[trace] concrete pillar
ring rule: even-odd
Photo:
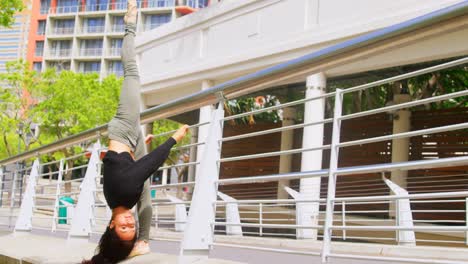
[[[392,139],[392,163],[399,162],[404,162],[409,160],[409,146],[410,138],[402,138],[398,139]],[[393,116],[393,134],[401,133],[410,131],[411,127],[411,111],[406,109],[402,109],[395,112]],[[407,171],[403,170],[396,171],[391,171],[391,181],[399,186],[404,189],[407,189]],[[411,101],[411,96],[408,94],[394,94],[393,104],[399,104]],[[390,216],[395,217],[395,206],[392,202],[390,205]]]
[[[288,150],[292,149],[293,145],[294,134],[294,130],[287,130],[281,132],[281,151]],[[295,121],[296,111],[293,107],[287,107],[283,109],[283,116],[282,125],[283,127],[287,126],[294,125]],[[280,155],[279,173],[286,173],[291,172],[292,164],[292,155]],[[284,187],[289,187],[289,180],[281,180],[278,182],[277,199],[287,199],[288,195]]]
[[[319,147],[323,145],[323,135],[324,125],[320,125],[308,126],[304,128],[303,137],[303,148]],[[325,94],[326,82],[326,76],[322,73],[317,73],[307,78],[305,98],[311,98]],[[310,101],[305,103],[304,123],[308,123],[320,121],[324,120],[325,100],[323,99]],[[309,199],[316,200],[320,198],[320,192],[321,178],[307,178],[300,180],[300,192],[302,199]],[[319,214],[319,203],[303,203],[297,206],[297,210],[300,210],[301,222],[304,225],[317,225]],[[322,150],[315,151],[302,152],[301,171],[310,171],[322,169]],[[317,240],[317,230],[313,229],[303,229],[298,234],[298,238]]]

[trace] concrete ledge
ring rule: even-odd
[[[68,239],[59,238],[43,235],[37,235],[25,232],[26,233],[11,233],[6,235],[0,236],[0,264],[63,264],[80,263],[84,259],[90,259],[93,255],[97,244],[91,242],[87,239]],[[170,264],[175,263],[193,264],[191,263],[204,264],[242,264],[237,262],[215,259],[210,259],[199,257],[181,257],[174,255],[155,253],[150,254],[129,259],[122,262],[128,264],[159,263]]]

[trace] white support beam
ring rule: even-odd
[[[235,224],[233,225],[227,225],[226,228],[226,234],[232,236],[243,236],[242,228],[240,224],[241,224],[240,215],[238,205],[236,202],[237,200],[230,196],[218,191],[218,196],[224,201],[229,202],[233,202],[231,203],[226,203],[225,206],[225,215],[226,223],[229,224]]]
[[[222,124],[221,120],[224,116],[223,103],[220,103],[218,109],[213,112],[209,132],[205,140],[205,145],[199,169],[197,174],[195,186],[187,224],[182,243],[180,254],[184,256],[197,256],[208,257],[210,246],[213,242],[213,229],[212,225],[215,221],[215,203],[217,200],[217,187],[216,183],[219,177],[219,162],[221,150]]]
[[[412,212],[409,199],[400,199],[396,200],[397,204],[396,209],[396,217],[397,225],[401,227],[410,228],[414,227]],[[397,236],[399,245],[412,246],[416,246],[415,234],[413,230],[399,230]],[[394,193],[397,195],[408,195],[407,191],[391,181],[383,177],[383,180],[392,191]]]
[[[23,198],[19,215],[16,221],[15,227],[14,231],[31,231],[32,227],[32,220],[34,204],[34,200],[36,184],[36,180],[39,173],[39,161],[40,160],[36,159],[33,164],[31,170],[28,180],[28,182],[25,193]],[[18,172],[14,173],[17,174]],[[14,199],[14,197],[11,198]]]
[[[175,206],[175,222],[176,220],[175,227],[175,231],[178,232],[182,232],[185,230],[187,219],[187,206],[183,203],[184,201],[174,196],[167,194],[167,197],[171,202],[176,203]]]
[[[311,225],[312,222],[316,222],[318,225],[318,219],[314,218],[307,218],[303,217],[308,215],[303,211],[307,211],[306,212],[310,209],[310,205],[312,204],[316,204],[317,203],[307,202],[296,202],[296,225],[301,226]],[[303,200],[307,199],[300,193],[288,187],[285,187],[285,191],[292,197],[296,200]],[[310,232],[305,231],[310,229],[305,229],[297,228],[296,231],[296,238],[299,239],[309,239],[310,237]],[[318,217],[318,211],[314,216]]]
[[[89,237],[92,231],[91,226],[93,215],[93,209],[92,207],[95,203],[95,199],[94,194],[96,190],[96,178],[99,172],[99,155],[100,143],[98,142],[94,144],[92,152],[87,168],[85,176],[81,184],[79,197],[75,208],[73,217],[71,220],[71,227],[68,235],[69,238],[74,237]]]

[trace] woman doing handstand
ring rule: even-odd
[[[98,254],[92,258],[91,263],[115,263],[126,258],[133,249],[132,256],[149,252],[148,242],[152,215],[149,178],[163,163],[167,158],[171,148],[184,137],[188,129],[187,125],[182,126],[177,132],[164,143],[150,153],[145,155],[144,139],[140,127],[140,112],[139,75],[136,62],[136,54],[134,44],[137,11],[136,0],[128,0],[127,12],[124,18],[125,26],[125,33],[122,46],[122,61],[124,69],[124,78],[117,113],[108,125],[109,141],[108,151],[103,160],[104,166],[104,194],[108,204],[112,211],[112,218],[98,245]],[[130,209],[138,202],[139,229],[138,242],[136,242],[136,223]]]

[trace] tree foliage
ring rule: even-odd
[[[37,73],[29,68],[28,64],[23,61],[7,63],[7,73],[0,75],[2,83],[0,91],[1,109],[0,120],[1,130],[3,137],[0,141],[0,158],[4,158],[43,144],[47,144],[95,127],[107,123],[115,113],[117,106],[121,84],[121,80],[112,75],[100,81],[98,74],[86,74],[64,71],[57,73],[53,68],[43,73]],[[57,160],[83,151],[82,147],[86,147],[86,145],[69,147],[42,157],[44,161]],[[32,124],[38,124],[41,132],[35,136],[31,135]],[[69,160],[67,165],[70,169],[75,165],[73,160]],[[71,179],[71,171],[65,175],[65,180]],[[83,160],[76,160],[75,163],[87,162]],[[15,148],[20,140],[19,149]]]
[[[9,27],[13,25],[14,21],[14,17],[15,13],[20,12],[24,9],[24,5],[22,0],[1,0],[0,3],[0,26]]]
[[[40,78],[35,72],[30,70],[26,62],[21,61],[11,62],[6,64],[6,73],[0,74],[0,80],[3,84],[0,88],[0,131],[2,134],[2,138],[0,141],[0,157],[3,158],[17,153],[17,147],[20,143],[20,150],[28,150],[30,146],[37,142],[38,138],[32,135],[31,131],[38,116],[38,112],[34,110],[33,105],[38,98],[38,93],[41,82]]]

